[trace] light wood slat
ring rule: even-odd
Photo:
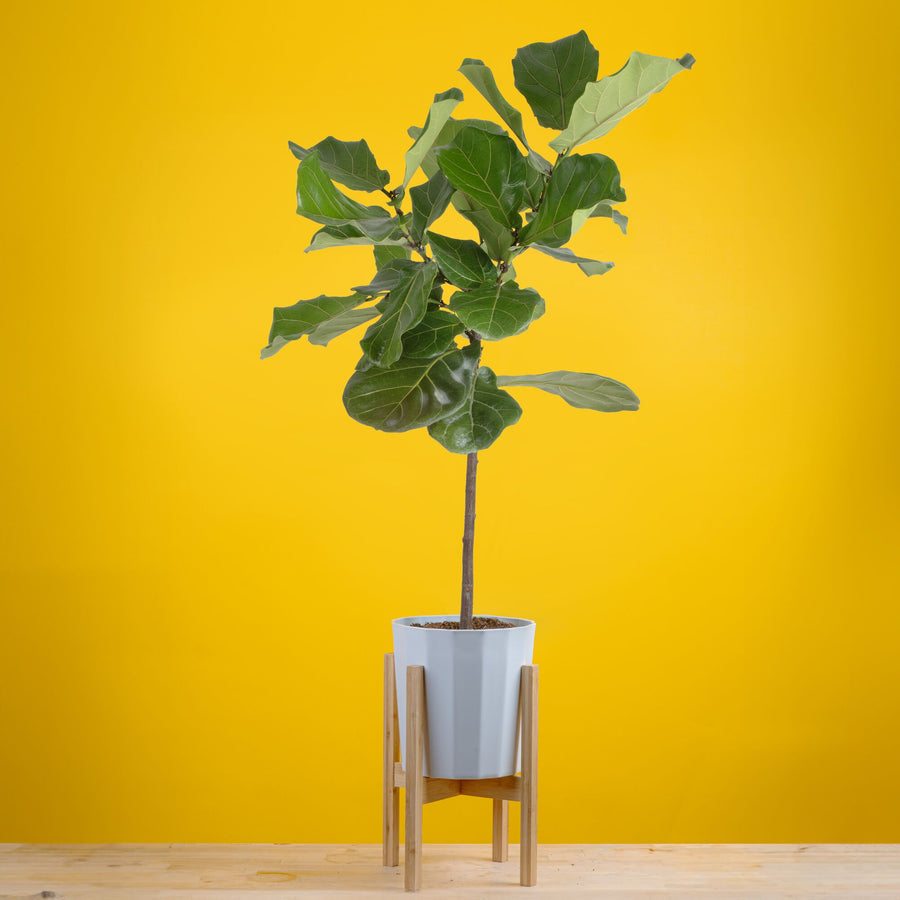
[[[467,796],[516,801],[520,801],[522,786],[522,776],[513,775],[499,778],[487,779],[464,780],[460,781],[460,793]]]
[[[493,811],[492,836],[492,860],[496,862],[504,862],[508,860],[508,849],[509,839],[508,834],[509,812],[509,804],[507,800],[493,799],[492,803]]]
[[[422,807],[424,796],[423,754],[425,719],[425,691],[424,666],[407,666],[407,680],[406,693],[407,713],[406,758],[404,767],[406,772],[405,865],[404,879],[406,891],[420,891],[422,880]]]
[[[655,900],[759,900],[788,897],[845,900],[896,900],[900,895],[900,845],[645,845],[539,845],[540,885],[518,892],[518,847],[512,844],[508,863],[492,863],[487,843],[478,845],[425,845],[429,897],[438,900],[499,897],[547,900],[570,897]],[[403,895],[402,869],[382,866],[382,852],[378,845],[204,844],[55,845],[0,844],[0,897],[31,898],[53,890],[59,900],[284,900],[288,897],[344,898],[357,894],[367,900],[386,900]]]
[[[426,804],[453,797],[461,793],[460,786],[461,782],[453,779],[430,778],[426,776],[423,780],[424,786],[422,803]],[[406,788],[406,775],[400,763],[395,763],[394,768],[393,778],[396,788]]]
[[[460,795],[460,781],[451,779],[430,778],[426,777],[424,781],[423,803],[426,804]]]
[[[400,760],[400,747],[396,707],[396,689],[393,654],[389,653],[384,656],[384,724],[383,747],[384,774],[383,785],[383,865],[388,866],[399,866],[399,812],[400,792],[393,773]]]
[[[520,800],[522,780],[521,776],[511,776],[495,779],[461,780],[434,778],[425,776],[424,781],[423,803],[429,803],[459,795],[516,801]],[[398,788],[406,788],[406,775],[400,763],[396,763],[393,772],[393,783]]]
[[[522,788],[520,806],[521,821],[520,838],[520,883],[524,886],[534,886],[537,882],[537,789],[538,767],[538,665],[523,665],[522,670],[520,696],[521,700],[522,764]]]

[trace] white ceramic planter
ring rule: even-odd
[[[423,774],[432,777],[455,779],[474,779],[500,777],[514,774],[519,770],[518,707],[521,667],[532,662],[535,622],[526,619],[495,617],[514,624],[512,628],[473,630],[454,630],[419,628],[412,624],[455,619],[459,616],[432,615],[401,618],[393,621],[394,655],[402,757],[405,761],[406,666],[423,665],[425,670],[426,731]]]

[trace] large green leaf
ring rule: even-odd
[[[629,113],[646,103],[651,95],[662,90],[673,76],[691,66],[694,57],[686,57],[679,61],[634,52],[619,71],[587,86],[575,104],[567,126],[558,126],[565,129],[557,138],[550,142],[550,146],[561,153],[606,134]]]
[[[376,160],[365,140],[350,142],[341,141],[329,136],[308,150],[292,142],[288,142],[293,155],[303,161],[310,153],[317,152],[321,168],[334,180],[352,189],[370,192],[383,189],[391,179],[388,172],[378,167]]]
[[[309,300],[302,300],[291,306],[274,308],[269,343],[261,352],[261,360],[273,355],[287,343],[310,333],[318,326],[366,302],[367,298],[359,293],[344,297],[329,297],[325,295]]]
[[[589,218],[602,217],[609,217],[618,226],[623,234],[627,234],[628,217],[623,214],[611,206],[612,201],[604,201],[597,205],[591,213]]]
[[[398,258],[386,262],[377,272],[375,276],[369,284],[362,286],[355,286],[351,289],[358,293],[370,296],[387,293],[398,287],[403,279],[413,273],[416,269],[421,268],[422,263],[404,258]]]
[[[458,292],[450,299],[449,306],[459,317],[467,329],[471,329],[487,340],[499,340],[516,335],[527,329],[531,322],[543,315],[545,307],[543,298],[533,289],[522,289],[512,280],[508,283],[491,285],[470,291]]]
[[[396,223],[385,209],[374,206],[365,206],[341,193],[336,187],[320,165],[318,151],[313,151],[298,165],[297,186],[297,213],[323,225],[352,225],[375,240],[384,239],[395,229]]]
[[[402,335],[422,320],[426,310],[428,296],[437,273],[437,266],[432,262],[418,264],[403,274],[399,283],[378,305],[382,313],[381,318],[368,328],[361,342],[362,350],[378,367],[389,367],[400,358],[402,351]]]
[[[537,244],[532,244],[533,249],[537,250],[557,260],[576,264],[588,276],[604,274],[614,267],[614,263],[600,261],[578,256],[566,248],[556,248],[548,247]]]
[[[451,203],[460,213],[476,225],[489,254],[498,260],[507,251],[513,239],[510,229],[498,223],[477,203],[460,191],[455,191],[451,197]],[[497,124],[488,120],[470,119],[458,120],[451,118],[447,122],[422,163],[423,170],[430,179],[440,172],[435,156],[436,151],[449,144],[462,128],[475,127],[492,134],[505,135],[503,128]],[[409,129],[410,136],[417,137],[423,129],[414,127]],[[526,180],[536,177],[531,167],[526,167]]]
[[[408,220],[408,215],[399,220],[377,220],[378,226],[383,221],[388,223],[393,221],[394,227],[383,237],[377,239],[365,233],[354,224],[350,224],[325,226],[314,234],[310,244],[305,250],[306,252],[333,247],[340,247],[358,245],[375,245],[376,251],[381,247],[387,250],[398,252],[402,255],[407,255],[408,242],[397,227],[397,223],[401,221],[405,224]],[[374,227],[374,219],[371,228],[376,231],[381,230]]]
[[[477,349],[471,346],[462,350],[453,348],[437,356],[426,359],[401,359],[389,368],[370,366],[354,372],[347,384],[343,397],[345,408],[352,418],[375,429],[392,432],[401,432],[428,425],[455,412],[465,404],[469,396],[478,361]]]
[[[449,349],[454,343],[454,338],[463,332],[463,326],[458,317],[447,311],[437,308],[428,310],[421,322],[403,336],[403,357],[407,359],[428,358],[438,355]]]
[[[522,116],[502,95],[497,85],[493,74],[490,68],[486,66],[482,60],[465,58],[459,70],[482,95],[527,149],[528,144],[524,131]]]
[[[428,426],[428,433],[448,450],[455,453],[466,454],[486,449],[497,439],[504,429],[516,423],[520,417],[523,410],[511,395],[497,387],[496,377],[490,368],[482,366],[478,370],[469,400],[459,411]]]
[[[462,216],[471,222],[476,228],[484,248],[491,258],[498,261],[505,261],[510,255],[510,251],[513,241],[513,234],[509,229],[499,223],[485,210],[472,203],[460,192],[454,195],[454,205]]]
[[[463,98],[462,92],[456,88],[452,88],[447,91],[436,95],[428,113],[424,127],[405,156],[406,166],[402,187],[405,189],[413,175],[422,163],[456,106]]]
[[[409,192],[412,206],[412,218],[409,232],[414,241],[422,242],[426,229],[443,214],[450,202],[454,189],[442,172],[438,171],[423,184],[411,188]]]
[[[475,241],[461,240],[441,235],[434,232],[428,232],[428,239],[435,259],[443,274],[451,284],[463,288],[474,288],[496,279],[497,271],[490,258]]]
[[[547,182],[547,177],[529,165],[526,171],[526,187],[524,200],[526,205],[532,209],[537,209]]]
[[[505,134],[504,128],[491,120],[471,119],[455,119],[451,117],[444,125],[434,142],[432,146],[423,159],[421,166],[427,177],[432,178],[439,170],[435,156],[436,151],[451,142],[461,128],[470,126],[479,128],[490,133],[499,134]],[[408,134],[416,140],[424,130],[419,127],[415,126],[408,129]]]
[[[561,397],[572,406],[606,412],[627,411],[637,410],[639,406],[639,399],[626,385],[612,379],[594,374],[565,371],[558,371],[535,375],[509,376],[498,376],[497,383],[503,386],[525,386],[536,387]]]
[[[551,170],[551,163],[531,149],[526,138],[521,114],[504,98],[497,85],[492,71],[481,60],[466,58],[458,70],[471,82],[518,138],[528,153],[529,160],[537,171],[549,174]]]
[[[402,220],[405,225],[409,220],[408,213],[399,219],[388,215],[381,217],[377,217],[370,219],[357,220],[346,223],[354,226],[372,239],[376,243],[395,240],[398,230],[398,221]]]
[[[381,268],[389,262],[396,259],[409,259],[411,255],[411,249],[404,238],[402,241],[397,241],[395,245],[385,242],[381,242],[372,248],[377,270]]]
[[[601,154],[578,155],[573,154],[562,159],[555,168],[547,186],[543,202],[534,217],[522,230],[519,237],[520,243],[538,243],[552,247],[561,247],[578,230],[601,201],[609,199],[617,202],[626,199],[621,187],[619,173],[614,161]]]
[[[516,88],[524,95],[539,123],[545,127],[562,129],[566,127],[574,105],[589,82],[595,81],[598,75],[599,53],[591,44],[584,30],[551,43],[534,43],[519,49],[512,63]]]
[[[453,186],[470,197],[483,208],[500,224],[508,228],[517,228],[521,223],[520,211],[525,191],[526,162],[509,136],[492,134],[475,127],[464,127],[458,132],[450,144],[436,151],[438,164]]]
[[[374,306],[351,309],[339,314],[315,327],[308,335],[308,341],[312,344],[324,346],[337,337],[377,317],[380,313]]]

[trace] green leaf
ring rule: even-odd
[[[393,243],[383,242],[373,247],[374,258],[378,270],[392,260],[399,259],[409,259],[411,255],[411,251],[405,239],[401,236],[401,240],[396,242],[396,247]]]
[[[386,209],[379,207],[363,205],[341,193],[323,170],[319,162],[318,151],[312,151],[298,167],[297,186],[297,213],[323,225],[352,225],[375,240],[385,239],[397,225]]]
[[[590,218],[599,217],[609,217],[620,229],[623,235],[627,233],[628,217],[623,214],[611,206],[611,201],[604,201],[597,205],[590,215]]]
[[[429,359],[400,359],[390,368],[370,367],[353,373],[344,391],[343,399],[346,410],[353,419],[378,430],[393,432],[401,432],[428,425],[455,412],[465,404],[469,396],[478,360],[476,347],[471,346],[462,350],[452,349]]]
[[[453,194],[453,188],[443,173],[438,170],[428,181],[423,184],[411,188],[409,192],[412,206],[412,217],[410,229],[410,234],[414,241],[421,242],[425,232],[445,211]]]
[[[622,201],[626,197],[620,186],[620,176],[615,163],[606,156],[599,154],[580,155],[573,154],[562,159],[555,168],[546,188],[544,200],[534,217],[521,232],[519,237],[520,243],[538,243],[552,247],[561,247],[577,231],[602,200]]]
[[[407,359],[429,358],[440,354],[454,346],[454,338],[463,332],[463,325],[455,315],[441,309],[429,309],[420,323],[403,335],[403,357]]]
[[[499,340],[516,335],[527,329],[531,322],[543,315],[545,308],[544,301],[534,289],[522,289],[514,282],[503,283],[454,294],[449,303],[450,309],[458,315],[467,329],[473,330],[486,340]]]
[[[325,226],[314,234],[310,244],[304,251],[308,252],[333,247],[340,247],[356,245],[376,245],[376,251],[381,245],[385,250],[408,247],[408,243],[396,226],[399,221],[408,222],[408,215],[399,220],[377,220],[378,227],[382,221],[394,223],[394,227],[383,237],[377,239],[365,233],[353,223]],[[370,230],[378,232],[384,229],[374,226],[374,222],[369,224]],[[401,250],[402,255],[407,255],[405,250]]]
[[[593,374],[564,371],[557,371],[543,374],[516,376],[498,376],[497,383],[503,386],[527,386],[536,387],[561,397],[572,406],[606,412],[637,410],[639,406],[639,399],[626,385],[609,378]]]
[[[422,163],[456,106],[463,98],[462,92],[456,88],[452,88],[447,91],[436,95],[428,113],[424,127],[405,156],[406,166],[402,187],[405,189],[413,175]]]
[[[389,367],[399,359],[403,351],[402,335],[421,321],[426,311],[428,296],[437,273],[437,266],[432,262],[415,264],[415,268],[405,273],[397,287],[388,294],[378,305],[382,312],[381,318],[368,328],[361,342],[362,350],[378,367]]]
[[[310,344],[325,346],[333,339],[377,317],[380,313],[376,308],[371,306],[351,309],[339,314],[315,327],[308,335],[308,340]]]
[[[466,58],[458,69],[481,94],[509,127],[527,149],[528,143],[524,133],[522,116],[502,95],[497,85],[491,69],[484,64],[481,60]]]
[[[536,209],[547,182],[547,177],[532,166],[526,166],[526,180],[525,201],[531,209]]]
[[[587,86],[575,104],[567,127],[557,138],[550,142],[551,147],[561,153],[605,135],[629,113],[646,103],[651,95],[662,90],[673,76],[690,67],[682,62],[635,52],[619,71]]]
[[[428,433],[449,451],[462,454],[467,454],[488,448],[497,439],[504,429],[518,422],[522,412],[521,407],[510,394],[497,388],[496,377],[491,369],[481,366],[477,372],[469,402],[457,412],[428,426]]]
[[[462,216],[471,222],[476,228],[485,250],[493,260],[504,261],[509,257],[513,239],[513,235],[509,229],[495,221],[493,217],[485,210],[470,202],[460,191],[454,197],[454,205]]]
[[[352,224],[377,243],[395,240],[398,230],[398,222],[409,223],[409,213],[399,218],[387,216],[364,220],[357,220],[346,224]]]
[[[471,220],[476,226],[489,253],[499,259],[501,254],[505,254],[512,242],[512,235],[509,229],[499,224],[477,203],[460,191],[455,191],[451,197],[451,203],[460,213]],[[469,119],[457,120],[452,118],[448,120],[422,164],[423,171],[431,178],[440,172],[434,153],[450,142],[463,127],[474,127],[492,134],[505,135],[502,127],[488,120]],[[409,129],[410,136],[417,137],[423,129],[414,127]],[[475,216],[469,216],[469,212],[474,212]]]
[[[432,232],[428,232],[428,239],[435,259],[441,271],[450,283],[460,288],[474,288],[496,279],[496,269],[489,257],[476,242],[469,240],[461,240],[445,236]]]
[[[528,153],[529,159],[536,170],[549,175],[551,169],[551,163],[532,150],[525,136],[522,116],[503,96],[498,88],[492,72],[481,60],[466,58],[458,70],[471,82],[518,138]]]
[[[334,180],[352,189],[370,192],[383,189],[391,178],[387,171],[379,168],[373,155],[365,140],[350,142],[341,141],[329,136],[308,150],[292,142],[288,144],[295,157],[302,160],[313,152],[318,152],[319,162],[323,170]]]
[[[587,84],[597,79],[600,54],[591,44],[584,30],[551,43],[534,43],[519,49],[512,62],[515,86],[525,97],[540,124],[546,128],[565,129],[575,103],[582,94]]]
[[[490,133],[499,134],[505,134],[504,128],[496,123],[489,120],[473,119],[455,119],[451,117],[444,125],[422,162],[421,166],[427,177],[432,178],[439,170],[435,156],[435,151],[450,143],[461,128],[469,126],[479,128]],[[415,126],[408,129],[408,134],[415,139],[419,137],[424,130],[419,127]]]
[[[508,135],[495,135],[474,127],[461,128],[450,144],[437,151],[438,164],[453,186],[464,193],[486,210],[500,224],[508,228],[517,228],[521,223],[520,215],[525,189],[526,162]]]
[[[588,276],[604,274],[614,267],[614,262],[604,262],[578,256],[566,248],[556,248],[548,247],[533,243],[533,248],[557,260],[576,264]]]
[[[403,258],[397,258],[389,261],[378,270],[375,277],[368,285],[352,287],[355,292],[369,296],[373,296],[391,291],[398,287],[403,279],[408,276],[421,266],[421,263]]]
[[[274,308],[273,321],[269,337],[269,343],[261,352],[261,360],[273,355],[287,343],[310,333],[318,326],[365,302],[367,298],[358,294],[344,297],[329,297],[325,295],[309,300],[302,300],[291,306]]]

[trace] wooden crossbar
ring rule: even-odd
[[[493,799],[492,860],[500,862],[508,860],[508,805],[510,801],[519,802],[521,819],[520,860],[520,884],[533,887],[537,881],[537,764],[538,666],[524,665],[521,672],[519,707],[519,718],[521,730],[522,772],[518,775],[484,779],[444,779],[424,776],[425,687],[424,666],[408,666],[406,672],[406,759],[401,763],[398,712],[393,654],[386,654],[384,660],[384,747],[383,866],[399,866],[399,790],[405,789],[405,891],[419,891],[422,881],[422,809],[425,804],[461,795]]]

